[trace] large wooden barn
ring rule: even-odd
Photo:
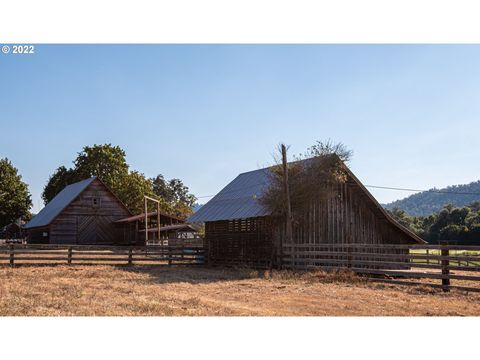
[[[27,243],[95,245],[146,245],[145,226],[145,214],[133,215],[108,187],[98,177],[93,177],[67,186],[38,213],[33,219],[24,226],[28,234]],[[148,240],[158,240],[158,233],[160,233],[160,239],[179,238],[196,235],[196,229],[186,225],[184,220],[177,217],[160,213],[160,226],[157,225],[158,217],[156,212],[147,213],[148,220]]]
[[[123,239],[121,235],[121,229],[115,226],[114,222],[120,219],[133,216],[126,207],[100,179],[93,177],[67,186],[53,199],[24,227],[28,233],[27,243],[73,244],[102,244],[109,245],[116,244]]]
[[[205,222],[205,238],[209,246],[209,255],[211,262],[243,262],[247,263],[266,262],[274,258],[274,254],[280,253],[280,244],[285,244],[285,225],[272,220],[271,214],[264,208],[259,200],[271,181],[271,168],[265,168],[241,174],[228,185],[197,212],[186,221],[190,223]],[[347,180],[343,183],[332,186],[330,190],[331,196],[321,200],[313,200],[301,216],[304,221],[293,223],[293,240],[295,244],[410,244],[425,243],[418,236],[396,222],[345,165]]]

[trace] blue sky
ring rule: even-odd
[[[422,189],[471,182],[479,179],[480,85],[480,46],[290,45],[219,46],[183,45],[37,45],[33,55],[0,54],[0,157],[8,157],[18,168],[31,190],[36,212],[42,207],[40,194],[51,173],[60,165],[69,166],[83,146],[98,143],[112,143],[125,149],[130,167],[152,177],[161,172],[168,178],[179,177],[198,196],[215,194],[239,173],[271,164],[275,147],[280,142],[291,144],[291,153],[300,153],[317,140],[341,141],[355,152],[350,167],[365,184]],[[380,202],[387,202],[410,195],[403,192],[371,189]]]

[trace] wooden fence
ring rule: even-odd
[[[129,264],[182,265],[195,265],[204,263],[204,256],[205,252],[203,247],[183,246],[166,246],[122,247],[109,246],[53,245],[12,245],[0,245],[0,264],[13,266],[30,264],[34,265],[73,264],[81,264],[100,265],[105,264],[116,265]]]
[[[480,246],[426,245],[386,245],[354,244],[348,245],[320,244],[316,245],[306,244],[284,245],[282,264],[283,269],[302,270],[331,269],[347,269],[367,277],[371,280],[375,281],[409,285],[427,285],[441,288],[445,291],[455,288],[470,291],[480,291]]]
[[[360,244],[294,244],[284,246],[281,267],[285,269],[297,270],[338,269],[348,269],[373,281],[410,285],[428,285],[448,291],[453,288],[470,291],[480,291],[480,246],[440,245],[382,245]],[[83,264],[98,265],[102,264],[119,265],[145,264],[150,265],[200,265],[208,262],[208,250],[201,246],[188,246],[180,245],[131,247],[123,246],[102,246],[12,244],[8,245],[0,245],[0,264],[8,266],[24,265]],[[268,267],[267,263],[262,267]]]

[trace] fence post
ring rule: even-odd
[[[206,263],[208,267],[211,267],[211,248],[210,243],[207,239],[206,237],[203,238],[203,242],[204,256],[205,256],[204,260]]]
[[[67,259],[68,265],[70,265],[72,264],[72,248],[70,245],[68,248],[68,261]]]
[[[449,292],[450,290],[450,280],[448,276],[449,276],[449,260],[447,259],[443,259],[441,260],[442,270],[442,275],[444,276],[442,279],[442,288],[444,292]],[[446,247],[446,243],[442,243],[441,254],[442,258],[444,257],[448,257],[450,252],[448,248]]]
[[[349,268],[349,270],[352,266],[352,260],[351,251],[351,247],[347,245],[347,268]]]
[[[128,265],[132,265],[133,261],[133,252],[131,247],[129,248],[128,257]]]
[[[291,244],[292,245],[287,248],[289,248],[291,252],[290,251],[291,266],[290,270],[295,270],[297,266],[297,255],[296,257],[297,247],[295,245]],[[282,252],[281,256],[284,256]]]
[[[172,259],[171,248],[169,244],[168,247],[168,264],[169,266],[172,265]]]
[[[269,269],[270,271],[272,270],[276,260],[276,254],[277,250],[275,246],[272,247],[271,257],[269,265]]]
[[[14,267],[14,245],[10,245],[10,266],[13,267]]]

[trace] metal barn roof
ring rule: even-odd
[[[29,222],[23,227],[26,229],[47,226],[74,200],[97,178],[93,177],[73,184],[66,187],[58,194]]]
[[[269,215],[269,212],[260,204],[259,199],[263,194],[269,183],[270,168],[265,168],[241,174],[230,183],[205,205],[201,208],[186,221],[190,223],[195,222],[203,222],[249,218]]]
[[[218,194],[189,218],[187,220],[188,223],[202,222],[210,222],[226,220],[243,219],[271,215],[261,204],[259,200],[270,183],[271,167],[241,174],[228,185]],[[348,167],[344,165],[345,170],[350,178],[359,188],[368,199],[368,201],[378,216],[385,219],[397,228],[412,238],[419,243],[426,243],[420,237],[394,220],[392,216],[385,210],[351,171]]]

